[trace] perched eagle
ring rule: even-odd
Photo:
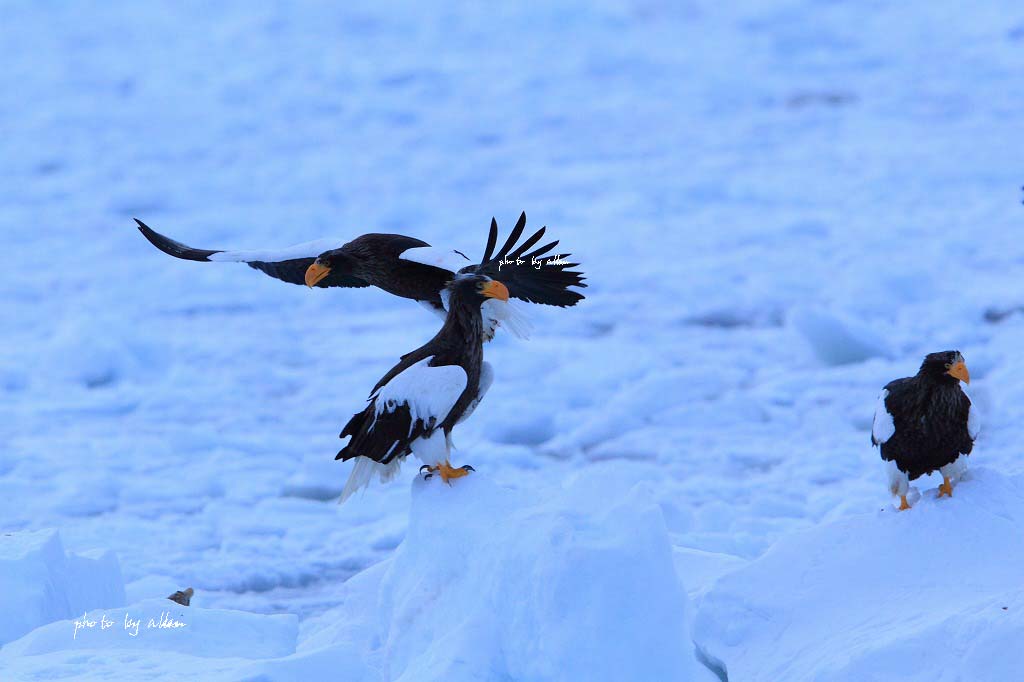
[[[939,488],[939,497],[952,494],[952,482],[966,470],[966,457],[970,454],[979,431],[979,419],[970,399],[960,386],[960,381],[970,383],[969,371],[959,350],[927,354],[916,376],[894,380],[886,385],[878,398],[872,429],[872,443],[880,447],[882,459],[888,462],[890,491],[901,498],[900,510],[908,509],[907,495],[910,481],[936,470],[942,474],[943,482]]]
[[[462,252],[436,248],[419,239],[397,234],[364,234],[346,243],[330,239],[313,241],[274,251],[223,251],[192,248],[159,234],[137,219],[139,230],[158,249],[177,258],[196,261],[242,262],[279,280],[321,288],[375,286],[394,295],[415,300],[444,318],[446,312],[445,285],[457,274],[476,274],[486,276],[505,285],[510,297],[529,302],[564,307],[574,305],[585,297],[569,287],[585,287],[583,273],[571,269],[580,264],[566,262],[569,255],[552,254],[558,240],[534,248],[547,230],[543,227],[517,246],[527,223],[524,212],[503,246],[495,252],[499,230],[493,218],[485,251],[480,263],[473,263]],[[495,302],[483,308],[485,337],[488,341],[503,321],[515,335],[526,336],[526,328],[508,305]]]
[[[378,381],[370,393],[367,407],[352,417],[339,436],[352,438],[335,459],[357,459],[341,496],[342,502],[370,482],[376,473],[383,483],[395,475],[402,460],[411,453],[423,462],[429,476],[437,473],[445,482],[466,475],[471,467],[453,468],[449,462],[452,428],[469,416],[486,393],[493,379],[493,370],[483,359],[481,306],[490,299],[507,300],[510,292],[503,283],[483,275],[468,273],[456,275],[445,287],[448,309],[443,327],[430,341],[406,355]]]

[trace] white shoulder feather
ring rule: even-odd
[[[975,406],[969,395],[970,404],[967,426],[969,435],[972,440],[976,440],[980,432],[981,426],[981,422],[979,410]]]
[[[454,273],[472,263],[467,257],[459,252],[433,247],[415,247],[406,250],[398,257],[403,260],[419,263],[450,271]]]
[[[880,444],[886,442],[895,432],[895,426],[893,418],[886,408],[885,401],[889,393],[887,389],[883,389],[877,400],[873,423],[872,436],[875,442]]]
[[[399,373],[377,392],[375,415],[390,412],[402,405],[408,405],[413,423],[418,419],[427,424],[433,416],[438,424],[445,419],[467,386],[468,378],[464,368],[455,365],[435,367],[427,366],[431,358],[426,358]]]

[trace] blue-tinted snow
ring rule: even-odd
[[[480,253],[492,214],[507,231],[523,209],[586,265],[588,299],[573,310],[531,309],[535,329],[528,344],[504,335],[486,349],[498,376],[482,408],[455,433],[458,463],[471,463],[500,485],[549,497],[579,473],[647,485],[682,556],[728,555],[700,565],[727,567],[762,556],[781,537],[879,509],[887,503],[884,470],[869,441],[874,400],[887,380],[914,372],[925,352],[958,347],[967,358],[985,425],[971,462],[1018,475],[1024,388],[1016,359],[1024,342],[1024,294],[1020,156],[1024,13],[1011,2],[828,3],[811,0],[730,3],[637,1],[499,5],[383,3],[24,3],[5,6],[0,29],[0,330],[0,519],[6,532],[58,528],[67,551],[114,550],[127,584],[195,586],[202,607],[296,614],[305,622],[340,605],[347,578],[394,555],[407,527],[413,466],[398,481],[334,506],[348,469],[332,460],[340,428],[395,359],[433,335],[439,322],[417,306],[375,290],[324,291],[283,284],[238,264],[178,262],[154,250],[135,230],[132,216],[192,246],[264,250],[370,231],[401,232],[471,255]]]

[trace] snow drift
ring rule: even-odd
[[[66,553],[57,530],[0,534],[0,647],[41,625],[79,615],[90,608],[119,606],[125,604],[125,590],[117,557],[112,552],[98,551],[76,554]]]
[[[1011,478],[980,468],[957,486],[953,498],[936,499],[934,489],[925,492],[912,510],[894,513],[891,509],[836,521],[782,539],[762,557],[721,579],[701,602],[695,623],[695,639],[704,653],[722,664],[731,680],[865,682],[900,679],[905,682],[963,679],[978,682],[1019,679],[1020,665],[1014,652],[1024,639],[1024,551],[1024,477]]]

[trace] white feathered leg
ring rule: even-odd
[[[449,451],[448,442],[442,429],[437,429],[426,436],[422,436],[413,441],[410,446],[413,454],[424,464],[430,467],[435,467],[438,463],[447,461],[449,457]]]
[[[953,484],[958,483],[966,472],[967,468],[967,455],[961,455],[953,462],[940,468],[940,472],[943,477],[943,482],[939,487],[938,498],[946,495],[952,497]]]
[[[427,437],[421,437],[412,442],[411,448],[413,452],[423,463],[428,472],[426,476],[428,478],[437,473],[444,483],[449,483],[450,479],[459,478],[467,475],[473,468],[468,466],[458,467],[453,467],[449,461],[451,446],[451,441],[441,429],[437,429]]]
[[[967,478],[969,478],[968,465],[968,455],[962,454],[954,462],[956,477],[958,482]]]
[[[901,500],[900,511],[911,508],[907,501],[907,496],[909,492],[909,478],[907,474],[899,469],[895,461],[887,461],[888,484],[891,494],[895,496],[899,496]]]

